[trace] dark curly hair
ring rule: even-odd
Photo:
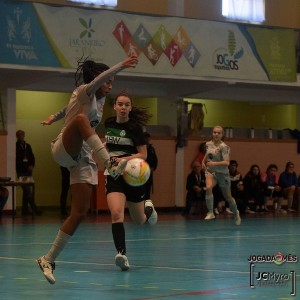
[[[276,169],[276,172],[278,170],[278,166],[275,164],[270,164],[267,168],[266,172],[268,173],[271,169]]]
[[[88,60],[88,58],[87,58],[83,60],[82,59],[78,60],[78,66],[75,75],[75,86],[77,87],[81,85],[82,84],[87,84],[94,80],[94,78],[98,76],[101,73],[109,69],[110,68],[106,65],[102,63],[97,63],[92,60]]]

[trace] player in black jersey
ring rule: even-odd
[[[111,213],[112,223],[112,232],[117,254],[115,257],[115,263],[123,271],[129,270],[129,263],[126,254],[125,232],[124,225],[124,216],[125,204],[127,204],[132,220],[138,224],[144,224],[147,222],[153,225],[157,223],[157,214],[150,199],[145,199],[145,186],[133,187],[127,184],[121,175],[116,181],[106,172],[107,177],[106,186],[107,202]],[[105,123],[106,133],[105,132],[106,145],[111,156],[117,161],[124,159],[129,160],[133,158],[140,158],[146,160],[147,156],[147,152],[146,143],[143,132],[142,127],[148,120],[149,116],[146,110],[133,107],[132,103],[132,99],[127,92],[123,92],[115,98],[114,109],[116,112],[116,117],[108,118]]]

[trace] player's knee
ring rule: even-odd
[[[90,123],[89,122],[88,119],[86,115],[82,113],[80,113],[76,115],[74,119],[75,122],[82,124],[86,122]]]
[[[235,200],[231,197],[228,197],[224,199],[230,204],[235,204]]]
[[[213,193],[213,188],[211,187],[206,187],[206,195],[212,195]]]
[[[121,211],[111,211],[111,218],[113,223],[119,223],[124,221],[124,213]]]
[[[70,218],[72,219],[74,223],[79,224],[81,223],[86,216],[87,212],[83,211],[77,211],[71,210]]]

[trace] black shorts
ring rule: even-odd
[[[137,203],[146,200],[145,198],[146,192],[145,185],[144,185],[137,187],[133,187],[129,185],[124,181],[123,176],[119,176],[117,180],[114,179],[110,176],[106,176],[106,195],[113,192],[117,192],[122,193],[126,196],[126,200],[128,201]]]

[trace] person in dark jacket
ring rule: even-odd
[[[193,204],[195,204],[196,208],[201,202],[201,201],[205,202],[205,174],[203,170],[202,169],[201,165],[202,164],[195,160],[192,166],[192,171],[188,174],[186,184],[186,188],[187,192],[186,197],[186,205],[184,210],[181,215],[189,215]]]
[[[25,132],[22,130],[18,130],[16,133],[17,142],[16,143],[16,170],[18,179],[21,180],[27,181],[28,179],[32,179],[33,171],[35,164],[35,157],[33,153],[31,145],[25,141]],[[38,209],[35,203],[34,198],[33,185],[22,185],[23,194],[22,203],[22,215],[31,214],[29,210],[29,204],[33,214],[39,215],[42,213],[40,209]]]
[[[244,188],[246,197],[246,201],[249,203],[250,200],[253,200],[255,205],[255,211],[258,212],[266,212],[265,208],[264,207],[264,202],[263,183],[261,177],[261,173],[260,168],[257,164],[253,164],[245,176],[243,180]]]

